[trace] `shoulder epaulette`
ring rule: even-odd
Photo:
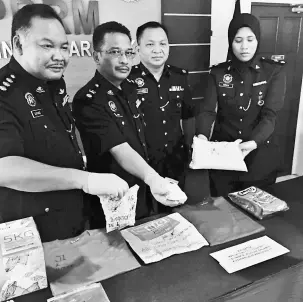
[[[169,65],[166,66],[168,67],[170,71],[181,74],[188,74],[188,70],[180,68],[175,66]]]
[[[270,58],[262,57],[259,59],[263,62],[269,63],[272,64],[284,65],[286,62],[283,60],[272,59]]]
[[[84,86],[83,94],[84,94],[86,99],[90,99],[94,98],[94,95],[98,92],[96,91],[100,88],[100,84],[99,84],[95,82],[91,82],[93,83],[89,83],[85,88]]]
[[[14,86],[14,84],[16,81],[16,76],[12,73],[8,71],[10,70],[6,70],[1,74],[0,75],[0,90],[2,93],[5,92],[9,91],[12,86]]]

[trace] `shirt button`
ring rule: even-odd
[[[71,135],[71,139],[74,139],[74,137],[75,136]]]
[[[239,109],[242,109],[242,106],[239,106]]]
[[[45,208],[45,212],[49,212],[49,208]]]
[[[240,132],[239,130],[239,134],[242,134],[241,130]]]
[[[165,148],[166,147],[169,145],[165,144]]]
[[[145,143],[141,144],[145,147]]]
[[[142,98],[142,101],[145,101],[145,98]]]
[[[167,133],[167,132],[165,132],[164,134],[166,137]]]
[[[125,124],[123,120],[122,123],[123,126]]]
[[[240,119],[240,122],[244,121],[242,120],[244,119]]]
[[[158,86],[160,89],[160,84]]]
[[[245,82],[241,81],[241,85],[242,84]]]
[[[47,125],[44,125],[44,128],[47,128]]]
[[[81,151],[78,151],[79,154],[82,154]]]
[[[163,124],[166,124],[166,120],[163,120]]]
[[[223,92],[223,96],[226,96],[225,92],[224,94]]]
[[[141,130],[142,129],[138,129],[139,133]]]
[[[177,95],[177,98],[179,98],[179,95]]]
[[[240,96],[243,96],[243,93],[240,93]]]
[[[161,97],[160,95],[160,99],[163,99],[162,95]]]
[[[268,144],[270,141],[267,141]]]
[[[163,111],[165,111],[165,109],[163,108],[160,109]]]

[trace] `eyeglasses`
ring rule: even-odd
[[[123,56],[124,55],[125,55],[127,59],[133,59],[135,56],[135,52],[134,52],[131,50],[121,51],[123,50],[101,50],[98,52],[104,52],[114,58],[119,58]]]

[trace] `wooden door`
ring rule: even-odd
[[[211,25],[211,0],[162,0],[162,22],[167,28],[169,33],[170,53],[168,63],[189,70],[189,75],[188,79],[192,90],[193,100],[198,100],[203,98],[203,89],[206,82],[205,79],[209,71],[210,49]]]
[[[273,55],[281,55],[281,58],[287,62],[286,68],[287,76],[287,88],[285,102],[283,110],[279,113],[277,121],[276,132],[280,138],[280,145],[284,159],[284,163],[281,175],[291,174],[298,114],[302,81],[303,67],[303,13],[300,14],[292,12],[291,5],[281,4],[266,4],[256,3],[252,5],[252,13],[260,20],[261,26],[261,38],[260,51],[262,55],[269,57]]]

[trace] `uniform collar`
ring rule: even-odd
[[[139,65],[136,66],[139,66],[141,73],[142,76],[148,75],[152,75],[153,76],[152,74],[145,65],[144,65],[141,61]],[[169,65],[165,65],[163,71],[162,76],[170,76],[171,74],[170,70],[169,69],[170,66]]]
[[[257,72],[261,72],[262,68],[262,66],[260,62],[260,58],[256,57],[255,57],[249,66],[249,67],[253,69]],[[230,60],[228,60],[227,65],[227,71],[233,70],[237,70],[235,69],[237,68],[232,65],[232,61]]]
[[[127,95],[131,93],[135,90],[136,87],[130,80],[126,79],[121,83],[121,89],[120,89],[107,80],[97,69],[95,73],[95,78],[100,86],[102,87],[102,90],[107,91],[105,92],[109,95],[118,95],[123,96],[123,94],[126,94]]]
[[[35,77],[26,71],[16,60],[13,56],[12,56],[8,65],[10,69],[14,73],[16,77],[20,77],[22,78],[22,82],[26,83],[26,86],[30,88],[32,90],[34,90],[39,93],[44,92],[46,87],[55,87],[59,84],[61,80],[56,80],[47,82],[47,81],[39,79]]]

